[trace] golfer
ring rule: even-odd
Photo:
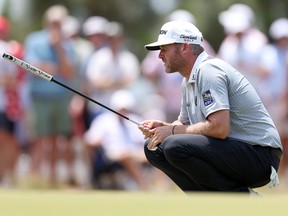
[[[278,132],[271,118],[267,112],[255,90],[245,77],[234,68],[222,60],[208,56],[201,46],[203,40],[202,33],[193,24],[183,21],[172,21],[164,24],[161,28],[157,42],[152,43],[145,46],[148,50],[160,50],[159,57],[163,62],[167,74],[178,72],[183,76],[182,89],[183,93],[182,102],[178,119],[172,123],[155,120],[147,120],[138,125],[147,140],[144,147],[146,156],[150,163],[164,172],[185,192],[196,191],[248,192],[253,193],[252,189],[266,185],[274,186],[279,183],[277,172],[282,155],[282,146]]]

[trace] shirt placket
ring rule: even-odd
[[[195,123],[196,122],[195,115],[196,110],[195,109],[194,96],[195,98],[194,93],[194,83],[188,83],[187,86],[186,104],[189,104],[187,108],[188,108],[189,118],[191,123]]]

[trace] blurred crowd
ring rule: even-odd
[[[167,190],[173,187],[169,179],[160,172],[149,165],[143,153],[144,138],[137,125],[108,110],[77,95],[60,86],[42,79],[1,58],[0,61],[0,187],[15,187],[28,184],[32,187],[42,186],[53,187],[72,187],[92,189]],[[125,29],[121,23],[99,16],[92,16],[83,21],[70,14],[66,7],[58,4],[47,9],[43,16],[43,28],[27,35],[23,44],[14,40],[9,35],[10,26],[8,18],[0,17],[0,49],[2,53],[7,52],[52,75],[56,79],[137,122],[155,118],[171,122],[177,118],[181,101],[181,76],[177,73],[166,75],[157,51],[150,52],[141,60],[127,48]],[[261,32],[255,23],[255,13],[249,6],[242,4],[235,4],[219,14],[218,19],[226,35],[217,51],[204,39],[203,46],[208,54],[226,60],[241,72],[253,85],[260,96],[278,128],[284,148],[284,156],[279,172],[283,181],[288,181],[288,129],[287,125],[288,119],[288,17],[278,18],[271,23],[268,35]],[[165,17],[166,21],[182,19],[197,25],[197,19],[187,10],[177,10]]]

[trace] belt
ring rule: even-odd
[[[272,155],[278,159],[280,161],[281,161],[282,155],[283,154],[281,150],[282,149],[276,148],[270,148],[271,150]]]

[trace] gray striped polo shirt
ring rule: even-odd
[[[245,77],[229,64],[219,59],[208,56],[204,51],[197,59],[193,67],[189,80],[183,79],[182,88],[183,92],[182,105],[178,119],[184,124],[194,124],[205,120],[210,114],[220,110],[230,109],[230,123],[231,129],[228,137],[230,137],[254,145],[269,146],[283,149],[279,134],[270,116],[264,106],[255,90]]]

